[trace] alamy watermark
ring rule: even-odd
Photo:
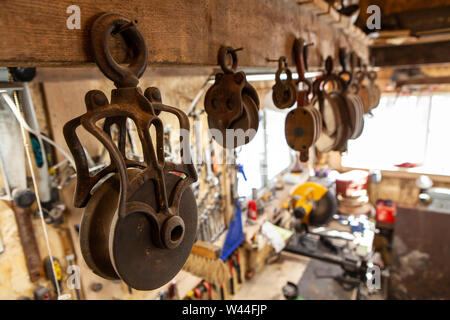
[[[79,29],[77,30],[81,29],[81,11],[79,6],[75,5],[71,5],[67,7],[66,12],[66,13],[71,15],[66,19],[66,27],[70,30]]]
[[[369,289],[374,290],[380,290],[381,288],[381,271],[379,266],[375,265],[371,265],[367,267],[366,274],[366,285]]]
[[[367,8],[367,13],[371,15],[367,18],[366,25],[369,30],[380,30],[381,28],[381,10],[379,6],[377,5],[369,5]]]

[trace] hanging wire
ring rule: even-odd
[[[22,128],[52,145],[54,147],[61,152],[73,168],[75,169],[75,163],[73,159],[64,149],[51,139],[32,129],[27,123],[18,110],[14,107],[14,103],[9,95],[5,91],[2,94],[3,99],[5,100],[7,105],[11,110],[17,121],[18,121]]]
[[[38,207],[39,215],[47,248],[48,251],[54,278],[58,299],[60,299],[61,295],[61,289],[57,278],[55,269],[53,256],[49,241],[48,234],[44,217],[43,210],[40,199],[39,192],[37,192],[38,188],[36,177],[33,168],[32,160],[30,150],[30,146],[26,137],[25,128],[22,121],[18,121],[21,125],[21,130],[23,142],[26,154],[27,160],[31,175],[37,203]],[[9,107],[20,115],[20,106],[17,95],[16,90],[14,93],[15,104],[7,93],[1,94]]]

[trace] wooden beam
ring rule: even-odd
[[[450,84],[450,76],[444,76],[442,77],[425,77],[415,78],[404,80],[400,80],[396,82],[396,87],[401,87],[407,85],[419,85],[417,86],[426,85],[433,85]]]
[[[406,66],[445,63],[450,62],[450,41],[440,41],[442,42],[414,44],[395,46],[383,46],[371,47],[370,52],[371,60],[375,66],[381,67],[396,66]]]
[[[94,19],[104,12],[114,12],[138,20],[138,26],[146,40],[149,52],[149,64],[156,65],[212,66],[217,64],[216,58],[218,49],[222,44],[245,48],[239,55],[239,67],[274,67],[274,63],[267,63],[266,58],[276,59],[283,54],[290,59],[294,37],[303,37],[308,41],[313,41],[315,45],[310,51],[310,66],[319,66],[328,55],[337,56],[338,46],[350,47],[366,61],[368,56],[367,39],[358,32],[350,32],[336,27],[336,23],[328,23],[312,11],[292,1],[232,0],[194,0],[190,1],[170,0],[99,0],[95,1],[81,0],[74,2],[70,0],[51,1],[3,0],[1,4],[0,17],[0,66],[42,66],[47,67],[92,65],[93,59],[89,44],[89,31]],[[71,4],[79,5],[81,13],[81,29],[68,30],[66,22],[70,15],[66,11]],[[119,62],[125,61],[121,43],[118,39],[112,45],[112,50]]]

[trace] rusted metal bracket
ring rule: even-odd
[[[135,22],[116,14],[106,13],[97,18],[91,29],[91,45],[97,65],[107,78],[113,81],[117,89],[112,90],[110,103],[103,91],[91,90],[85,95],[86,113],[68,122],[64,127],[64,136],[75,161],[77,172],[77,183],[74,200],[75,207],[85,207],[80,233],[81,249],[88,266],[97,274],[108,279],[121,279],[135,289],[148,290],[157,288],[170,280],[183,266],[189,254],[195,238],[197,223],[197,207],[189,185],[197,180],[197,175],[191,159],[189,140],[189,120],[181,110],[162,104],[160,91],[152,86],[143,92],[137,85],[147,66],[147,46]],[[86,156],[76,131],[81,126],[99,140],[109,153],[111,163],[95,175],[90,175]],[[181,163],[165,162],[163,123],[157,115],[161,112],[167,112],[175,115],[179,121],[181,131],[180,142],[182,146]],[[132,62],[125,67],[118,64],[112,56],[109,47],[109,40],[112,34],[121,34],[133,54]],[[126,155],[127,119],[131,119],[137,131],[143,152],[143,163],[128,159]],[[113,138],[111,132],[113,125],[118,129],[117,142]],[[154,140],[150,134],[152,128],[155,132]]]

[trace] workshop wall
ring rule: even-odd
[[[417,187],[415,182],[418,176],[412,173],[410,177],[395,177],[383,176],[382,180],[378,186],[378,193],[380,199],[390,199],[400,204],[409,205],[414,205],[417,203],[419,192],[419,188]],[[433,187],[437,187],[450,188],[450,182],[434,181]]]
[[[50,289],[53,290],[49,282],[45,277],[41,277],[36,283],[30,283],[24,255],[19,236],[16,222],[13,211],[2,201],[0,201],[0,233],[2,234],[5,250],[0,256],[0,300],[7,299],[13,299],[23,297],[33,297],[33,290],[38,285],[46,286]],[[59,258],[63,270],[66,270],[67,266],[65,262],[63,250],[60,238],[55,228],[47,228],[53,255]],[[37,219],[33,219],[33,227],[38,246],[41,259],[49,256],[44,237],[41,222]]]
[[[68,151],[62,132],[63,125],[75,116],[79,116],[85,112],[84,96],[89,90],[102,90],[109,97],[114,85],[108,80],[89,79],[91,80],[33,82],[29,84],[32,97],[41,131],[52,138],[61,146]],[[25,296],[32,297],[34,288],[39,284],[51,289],[51,283],[43,276],[35,283],[30,282],[13,212],[7,205],[0,202],[0,229],[5,246],[5,252],[0,255],[0,299],[14,299]],[[77,264],[81,269],[82,288],[87,299],[143,299],[156,298],[156,292],[142,292],[134,291],[130,294],[127,288],[122,284],[104,280],[91,272],[83,260],[79,246],[78,236],[72,225],[79,224],[83,210],[73,207],[72,203],[75,185],[75,179],[61,189],[62,201],[68,206],[65,214],[66,220],[65,224],[69,227],[74,244],[77,258]],[[204,76],[168,76],[159,78],[152,76],[144,76],[140,82],[140,87],[144,89],[150,86],[160,87],[163,103],[179,108],[186,112],[194,98],[208,77]],[[53,255],[60,261],[64,273],[67,267],[61,242],[56,228],[51,225],[47,225]],[[33,225],[42,260],[48,255],[40,219],[34,218]],[[80,139],[91,155],[97,155],[100,149],[100,144],[87,133],[79,132]],[[271,90],[273,82],[258,82],[254,84],[261,99]],[[163,124],[171,124],[173,129],[178,129],[177,119],[173,116],[162,115]],[[208,127],[204,113],[200,117],[204,131],[203,138],[203,143],[207,143],[207,136],[205,131]],[[93,292],[89,287],[94,283],[100,283],[104,286],[102,292]],[[198,109],[203,110],[204,94],[198,102]],[[56,151],[56,162],[63,160],[62,155]],[[177,143],[179,137],[173,134],[170,140]],[[200,189],[200,196],[209,190]],[[63,288],[68,276],[64,274]],[[65,287],[64,292],[71,293]],[[222,188],[228,192],[230,188]]]

